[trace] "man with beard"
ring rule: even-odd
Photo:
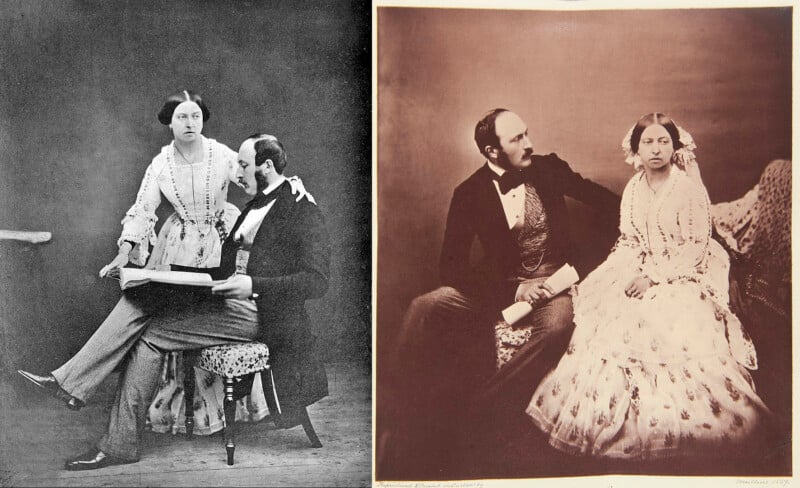
[[[449,209],[440,262],[440,278],[443,286],[413,300],[403,320],[390,374],[395,374],[397,398],[392,401],[400,421],[392,437],[402,444],[405,436],[410,450],[420,454],[440,441],[451,442],[461,429],[474,438],[475,427],[485,427],[491,435],[502,435],[498,421],[512,425],[524,417],[523,411],[539,381],[563,354],[573,328],[571,297],[565,292],[553,297],[541,284],[571,258],[570,228],[564,196],[569,196],[599,210],[608,224],[618,218],[619,196],[579,175],[554,154],[535,156],[525,122],[513,112],[498,108],[487,113],[475,126],[475,142],[487,162],[455,189]],[[495,371],[494,325],[500,318],[500,311],[515,301],[528,301],[534,308],[523,323],[533,325],[531,339],[500,369]],[[474,267],[470,262],[473,242],[477,239],[483,251],[483,261]],[[442,457],[421,455],[422,461],[440,462]],[[466,412],[479,415],[464,422]]]
[[[190,350],[219,345],[262,341],[269,346],[272,381],[265,382],[265,395],[275,398],[276,410],[271,412],[279,429],[301,424],[305,408],[328,394],[326,372],[315,354],[314,341],[304,304],[306,300],[321,297],[328,288],[330,253],[329,239],[319,208],[307,200],[295,201],[289,181],[282,175],[287,162],[283,145],[273,136],[256,134],[244,141],[239,150],[237,176],[240,186],[255,199],[248,203],[223,244],[220,269],[208,270],[215,279],[226,280],[213,287],[207,296],[204,292],[169,288],[173,303],[156,311],[142,325],[145,329],[137,339],[126,330],[104,330],[104,347],[85,352],[100,357],[119,351],[127,355],[106,433],[93,449],[65,463],[66,470],[89,470],[138,461],[140,455],[138,439],[145,426],[147,411],[158,385],[165,352]],[[53,378],[23,372],[24,376],[57,398],[68,396]]]

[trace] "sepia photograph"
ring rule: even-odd
[[[592,9],[588,2],[550,2],[550,9],[380,6],[376,9],[376,303],[375,478],[381,486],[408,486],[409,481],[554,479],[608,475],[671,476],[781,482],[792,476],[792,298],[791,247],[793,6]]]
[[[145,1],[11,0],[0,5],[2,83],[0,109],[0,486],[370,486],[372,479],[371,112],[372,4],[345,0],[325,4],[245,1]]]

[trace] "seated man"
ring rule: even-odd
[[[283,172],[287,161],[283,145],[273,136],[257,134],[244,141],[239,150],[238,181],[248,194],[257,196],[248,204],[224,243],[220,268],[214,272],[216,278],[231,276],[225,282],[212,288],[210,296],[195,290],[173,290],[171,306],[158,308],[142,326],[146,329],[138,336],[131,336],[129,331],[104,330],[103,348],[83,350],[79,354],[115,357],[126,351],[127,362],[121,376],[107,431],[94,449],[66,462],[67,470],[86,470],[133,462],[139,459],[138,437],[144,429],[148,406],[157,387],[164,352],[189,350],[211,346],[260,340],[269,345],[274,384],[270,386],[280,405],[279,427],[287,428],[300,423],[292,414],[327,395],[327,379],[322,365],[313,354],[314,339],[304,307],[305,299],[322,297],[328,286],[330,252],[329,239],[320,211],[308,201],[296,202]],[[27,378],[58,398],[69,396],[52,376],[39,376],[19,371]],[[97,364],[97,358],[85,358],[84,364]],[[92,371],[78,372],[73,373],[92,377]]]
[[[432,462],[431,470],[439,471],[442,456],[431,454],[433,442],[452,443],[462,424],[469,425],[467,442],[475,444],[477,426],[489,429],[489,434],[501,436],[499,424],[506,421],[518,431],[516,420],[525,422],[523,410],[540,379],[563,353],[572,330],[572,303],[567,293],[551,296],[541,284],[565,263],[574,261],[565,196],[572,197],[593,209],[604,219],[595,221],[597,239],[602,228],[615,229],[620,197],[577,173],[555,154],[535,155],[526,124],[517,114],[505,109],[494,109],[478,121],[475,128],[475,141],[485,163],[454,190],[446,223],[440,262],[442,287],[412,300],[400,328],[389,374],[398,375],[387,380],[396,397],[392,402],[394,455],[418,474],[423,463]],[[500,317],[500,311],[515,301],[528,300],[535,308],[526,320],[536,329],[527,344],[499,370],[495,372],[494,325]],[[472,264],[471,250],[474,240],[480,243],[485,255],[481,267]],[[455,420],[472,408],[471,421]],[[460,466],[462,454],[458,453],[454,462]],[[421,456],[409,463],[410,456]]]

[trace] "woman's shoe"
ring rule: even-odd
[[[77,411],[84,406],[84,402],[68,393],[59,385],[57,380],[52,375],[42,376],[21,370],[17,370],[18,373],[31,382],[44,390],[52,396],[62,401],[70,410]]]

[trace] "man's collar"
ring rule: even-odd
[[[500,192],[504,195],[508,193],[511,190],[521,185],[525,182],[525,174],[522,170],[525,168],[513,171],[504,169],[493,163],[487,159],[486,164],[491,172],[490,176],[496,181]]]
[[[488,159],[487,158],[486,163],[489,169],[499,176],[502,176],[506,171],[506,170],[497,165],[493,163]]]
[[[261,193],[265,195],[269,194],[270,193],[276,189],[288,179],[283,175],[278,175],[278,178],[272,183],[267,186]]]
[[[277,197],[277,191],[286,180],[285,176],[271,184],[262,191],[257,193],[247,204],[245,208],[248,209],[255,209],[264,207]]]

